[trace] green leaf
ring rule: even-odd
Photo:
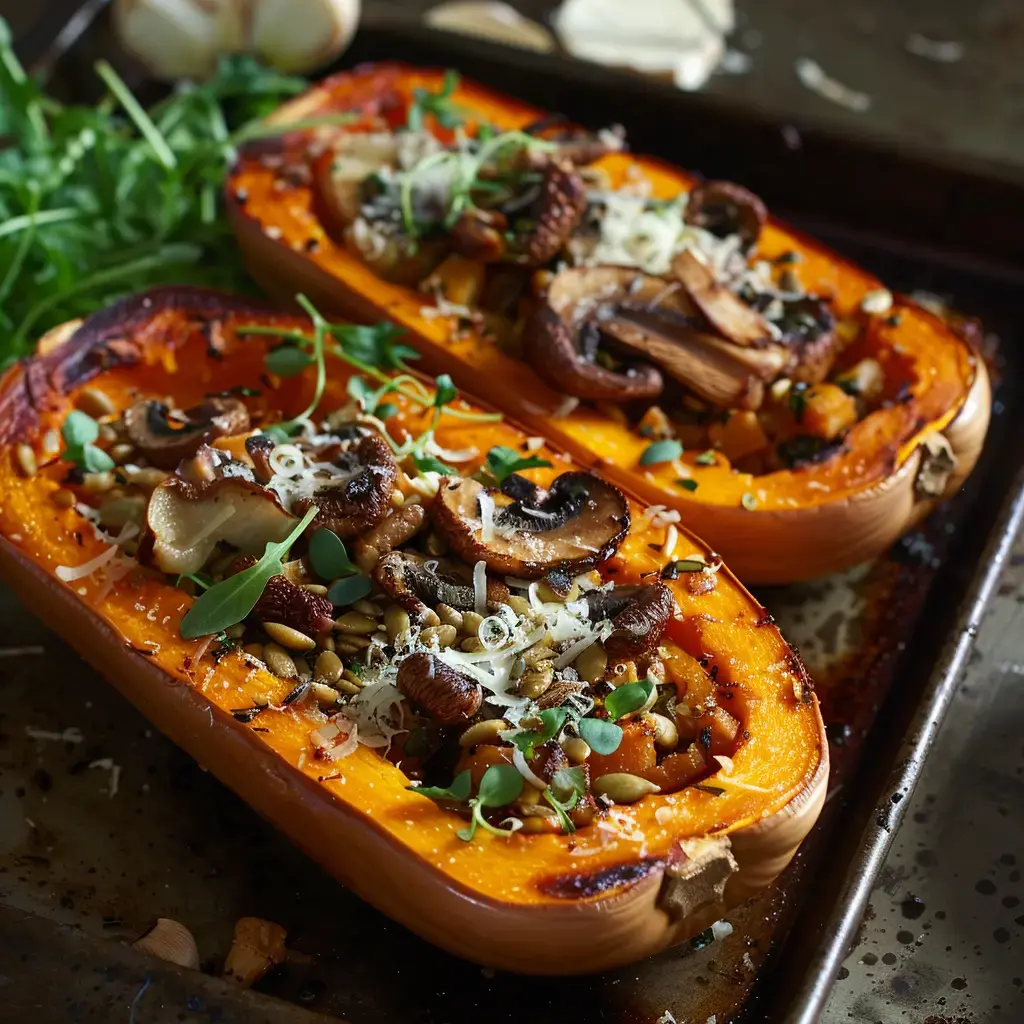
[[[392,403],[388,402],[377,405],[373,413],[378,419],[386,421],[397,414],[399,410],[398,406]]]
[[[365,408],[371,408],[376,398],[376,391],[364,376],[355,375],[349,378],[346,387],[347,394],[360,403]]]
[[[269,580],[282,572],[282,561],[291,546],[315,517],[319,509],[312,507],[285,540],[279,543],[268,543],[263,555],[253,566],[214,585],[197,598],[181,621],[181,636],[186,639],[192,639],[221,631],[244,620],[254,607],[263,593]]]
[[[369,577],[362,573],[358,573],[339,580],[330,587],[327,596],[329,601],[336,607],[341,607],[350,605],[368,595],[372,589],[372,582]]]
[[[605,708],[612,720],[616,720],[644,706],[647,702],[655,688],[655,684],[651,679],[629,683],[616,688],[605,697]]]
[[[321,527],[310,538],[308,554],[313,570],[321,579],[330,581],[359,572],[359,568],[350,560],[345,545],[333,531]]]
[[[696,491],[698,489],[699,485],[697,481],[690,478],[678,478],[675,482],[678,486],[687,491],[692,492]]]
[[[683,452],[683,446],[678,440],[666,439],[654,442],[647,447],[641,455],[639,461],[641,465],[652,465],[671,461],[679,457]]]
[[[558,769],[553,775],[550,786],[551,791],[561,800],[565,802],[571,801],[569,808],[587,792],[587,779],[585,769],[581,766]]]
[[[442,374],[436,378],[436,390],[434,400],[434,407],[439,409],[453,401],[458,396],[458,392],[453,383],[451,377],[447,374]]]
[[[290,378],[298,376],[315,361],[313,356],[297,346],[288,344],[277,347],[268,352],[264,361],[268,371],[281,377]]]
[[[671,561],[663,567],[660,575],[662,580],[675,580],[682,573],[695,573],[703,571],[707,567],[707,563],[703,558],[694,557]]]
[[[178,576],[175,583],[175,587],[180,587],[184,580],[190,580],[203,590],[207,590],[212,584],[211,579],[204,574],[195,574],[183,573]]]
[[[440,125],[447,128],[455,128],[465,122],[460,110],[451,101],[452,94],[458,86],[460,77],[456,71],[448,70],[439,90],[435,92],[419,87],[412,89],[412,100],[407,115],[407,126],[410,131],[422,131],[426,114],[432,114]]]
[[[95,442],[99,435],[99,427],[96,421],[85,413],[79,410],[72,410],[65,419],[61,427],[61,435],[68,448],[76,448]]]
[[[432,456],[413,453],[412,459],[417,469],[421,472],[435,472],[445,476],[459,476],[458,471],[449,466]]]
[[[694,460],[696,464],[704,466],[714,466],[717,462],[716,453],[712,450],[707,450],[697,455]]]
[[[523,456],[515,449],[505,446],[494,446],[488,451],[485,461],[485,469],[499,486],[512,474],[528,468],[548,467],[552,465],[549,461],[535,456]]]
[[[557,736],[563,727],[567,718],[567,712],[560,708],[551,708],[540,711],[537,717],[542,721],[542,726],[539,730],[526,731],[518,733],[512,738],[512,742],[522,751],[527,760],[532,758],[535,748]]]
[[[594,752],[603,755],[608,755],[617,750],[621,742],[623,733],[621,728],[612,722],[597,718],[583,718],[579,722],[577,727],[580,735],[588,744]]]
[[[471,791],[471,773],[468,769],[457,775],[449,787],[429,787],[407,786],[406,789],[435,800],[450,800],[458,802],[465,802],[469,799]]]
[[[490,765],[481,778],[477,798],[482,807],[502,807],[510,804],[518,798],[523,791],[524,778],[514,766],[506,764]]]
[[[374,325],[328,324],[328,331],[338,342],[345,355],[369,367],[385,369],[407,369],[405,360],[419,358],[419,354],[412,348],[396,343],[396,339],[407,335],[405,330],[389,322]]]
[[[115,462],[108,453],[92,444],[87,444],[81,451],[81,458],[75,461],[87,472],[92,473],[104,472],[115,468]]]

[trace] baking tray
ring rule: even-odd
[[[158,733],[61,643],[23,611],[14,595],[0,590],[0,661],[5,699],[0,705],[0,977],[17,978],[18,1000],[0,1004],[0,1020],[132,1019],[140,1024],[177,1020],[283,1020],[294,1005],[295,1021],[342,1017],[356,1024],[430,1024],[512,1020],[654,1022],[668,1012],[681,1024],[741,1020],[807,1024],[816,1019],[854,934],[872,884],[970,650],[977,624],[1024,513],[1024,454],[1019,443],[1024,412],[1019,296],[1024,273],[1009,262],[1011,240],[992,245],[982,229],[989,194],[977,169],[939,168],[880,148],[805,129],[800,150],[778,148],[779,125],[624,75],[399,24],[378,23],[363,29],[343,63],[387,58],[458,67],[463,73],[595,126],[619,119],[629,127],[636,147],[701,170],[756,184],[772,207],[903,289],[928,289],[979,317],[1002,342],[992,350],[999,387],[989,444],[967,490],[879,561],[824,581],[758,593],[791,640],[800,646],[816,679],[832,745],[833,777],[826,813],[792,866],[772,889],[729,915],[732,933],[708,943],[703,939],[622,970],[587,979],[540,979],[495,975],[436,950],[366,906],[325,875]],[[246,913],[271,918],[289,928],[290,961],[248,995],[128,953],[122,947],[159,916],[176,917],[195,932],[206,970],[215,971],[227,950],[234,921]],[[945,218],[941,250],[920,216],[922,187],[938,175],[960,190],[976,218]],[[90,62],[110,47],[101,24],[58,64],[55,83],[83,95]],[[1003,182],[993,185],[1005,225],[1024,217],[1024,192]],[[856,182],[836,209],[837,182],[849,183]]]

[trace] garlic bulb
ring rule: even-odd
[[[552,51],[555,47],[554,37],[543,26],[525,17],[506,3],[495,0],[450,0],[430,9],[425,16],[426,23],[432,27],[444,30],[478,37],[509,45],[542,51]]]
[[[116,30],[124,47],[145,65],[152,74],[160,79],[204,78],[213,72],[222,53],[251,52],[281,72],[296,73],[310,71],[340,53],[353,37],[359,20],[360,0],[114,0],[114,18]]]

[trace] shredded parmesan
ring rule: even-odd
[[[112,545],[94,558],[76,567],[60,565],[55,568],[55,575],[64,582],[69,583],[91,576],[106,565],[119,553],[118,545]]]
[[[487,565],[485,561],[481,560],[475,564],[473,573],[474,591],[474,609],[477,614],[486,615],[487,611],[487,580],[486,573]]]

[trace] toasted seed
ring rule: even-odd
[[[463,626],[463,614],[459,611],[446,604],[442,603],[437,606],[436,611],[442,624],[449,625],[461,630]]]
[[[305,583],[307,584],[301,584],[302,589],[319,596],[326,596],[328,592],[328,588],[326,586],[319,584]]]
[[[362,689],[366,684],[359,675],[358,675],[350,669],[344,669],[343,678],[353,685],[360,689]]]
[[[499,734],[509,728],[508,724],[502,719],[491,719],[475,723],[467,728],[459,737],[459,745],[464,748],[468,748],[482,744],[491,745],[496,745],[501,742]]]
[[[399,634],[407,632],[411,626],[410,614],[396,604],[389,604],[384,610],[384,622],[389,642],[394,644]]]
[[[317,636],[317,645],[323,650],[333,652],[335,649],[335,640],[332,634],[328,633],[323,633]]]
[[[297,659],[293,659],[296,669],[296,675],[299,680],[304,682],[310,680],[313,674],[308,662],[302,658]]]
[[[340,632],[351,635],[368,635],[374,632],[378,626],[375,620],[364,614],[353,611],[345,613],[336,619],[336,627]]]
[[[226,637],[235,640],[239,639],[244,635],[245,627],[241,622],[232,626],[226,628],[224,632]]]
[[[460,649],[468,653],[479,653],[487,649],[477,636],[473,636],[462,641],[460,645]]]
[[[63,508],[70,508],[75,504],[76,498],[73,492],[64,488],[56,490],[53,494],[52,499],[57,506]]]
[[[679,737],[678,730],[674,722],[666,716],[655,713],[647,713],[642,716],[642,720],[654,727],[654,739],[656,746],[663,750],[672,750],[678,745]]]
[[[345,678],[340,678],[334,685],[336,689],[348,695],[354,695],[360,693],[360,687]]]
[[[326,684],[315,681],[311,684],[311,689],[320,707],[324,709],[330,708],[338,703],[339,695],[338,690]]]
[[[89,473],[84,476],[82,485],[84,490],[91,494],[103,494],[109,492],[114,486],[116,482],[113,472],[108,471]]]
[[[653,783],[641,777],[627,773],[610,773],[599,777],[593,781],[592,789],[595,795],[607,797],[617,804],[631,804],[650,794],[660,792],[660,787]]]
[[[472,637],[476,637],[478,633],[480,626],[485,617],[475,612],[462,612],[462,631]]]
[[[333,685],[340,679],[344,670],[344,666],[340,658],[332,651],[324,651],[318,656],[315,666],[315,677]]]
[[[515,802],[515,808],[522,813],[528,813],[527,809],[536,806],[541,800],[541,791],[534,786],[530,785],[524,786],[521,794]]]
[[[538,814],[530,814],[523,819],[523,824],[520,831],[527,834],[535,834],[552,832],[556,830],[556,825],[554,815],[554,811],[550,816],[545,816]]]
[[[99,428],[98,436],[100,440],[110,443],[116,442],[119,438],[118,432],[112,424],[102,424]]]
[[[254,642],[243,645],[243,650],[246,654],[261,661],[264,661],[264,648],[263,644]]]
[[[435,611],[429,608],[420,614],[419,622],[422,627],[433,627],[441,624],[440,619]]]
[[[432,531],[428,536],[426,542],[427,553],[433,557],[438,558],[444,555],[447,550],[447,544],[444,538],[437,533]]]
[[[112,415],[116,412],[116,407],[108,396],[103,392],[95,388],[87,387],[82,390],[77,397],[76,404],[79,409],[94,418],[100,418]]]
[[[122,464],[128,462],[132,457],[134,453],[134,447],[130,444],[124,443],[120,443],[114,445],[110,450],[110,455],[117,463]]]
[[[589,683],[595,683],[603,678],[607,669],[608,660],[606,652],[602,644],[598,641],[584,650],[576,659],[573,665],[581,679]]]
[[[527,651],[524,655],[525,664],[531,669],[536,669],[542,667],[544,662],[554,659],[557,655],[557,651],[553,648],[545,645],[543,640]]]
[[[336,639],[335,649],[337,653],[351,655],[360,653],[368,647],[370,642],[367,637],[351,635],[343,635]]]
[[[591,749],[585,740],[577,736],[568,737],[562,741],[561,746],[570,762],[577,765],[582,764],[591,756]]]
[[[533,803],[516,803],[516,810],[525,817],[542,818],[553,818],[557,816],[553,808],[539,800]],[[532,789],[539,794],[539,792],[534,786],[527,786],[526,789]]]
[[[125,472],[130,484],[146,489],[153,489],[165,480],[170,474],[163,470],[155,468],[142,468],[137,467]]]
[[[554,669],[549,660],[536,670],[526,672],[518,682],[517,691],[520,695],[535,699],[544,693],[551,685],[553,681]]]
[[[269,669],[282,679],[297,678],[296,666],[290,655],[281,647],[275,643],[271,643],[264,646],[263,658]]]
[[[435,638],[440,648],[444,649],[453,646],[457,638],[457,631],[454,625],[440,625],[425,628],[421,631],[420,640],[426,645],[431,646]]]
[[[272,640],[286,649],[297,651],[305,651],[315,649],[316,641],[307,635],[287,625],[276,622],[264,622],[263,627]]]
[[[37,471],[37,461],[33,450],[31,446],[25,443],[16,445],[16,457],[19,469],[24,476],[29,478],[35,475]]]
[[[528,600],[520,596],[515,595],[508,598],[507,603],[518,616],[526,616],[532,611],[531,606]]]
[[[401,508],[404,504],[405,498],[401,491],[397,489],[393,489],[391,497],[391,504],[393,508]]]
[[[541,580],[538,584],[537,591],[537,595],[541,601],[546,602],[566,603],[578,600],[580,593],[580,588],[578,583],[574,582],[567,594],[563,596],[554,591],[545,581]]]
[[[375,603],[365,598],[357,601],[352,605],[353,610],[368,616],[372,618],[379,619],[382,613],[382,609]]]

